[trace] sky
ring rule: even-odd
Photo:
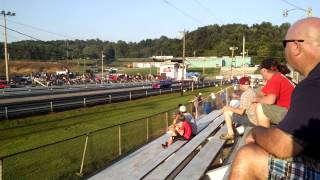
[[[184,30],[191,31],[196,30],[197,28],[213,24],[224,25],[222,24],[238,23],[250,25],[263,22],[270,22],[275,25],[279,25],[286,22],[292,23],[299,19],[306,17],[306,12],[302,10],[293,10],[297,7],[304,9],[312,8],[313,16],[320,17],[320,2],[316,0],[205,0],[0,0],[0,10],[15,12],[17,16],[7,16],[7,27],[41,40],[45,41],[49,40],[82,39],[82,40],[99,38],[104,41],[115,41],[122,40],[128,42],[138,42],[148,38],[152,39],[161,37],[162,35],[171,38],[179,38],[179,32]],[[8,30],[8,42],[30,39],[30,38]],[[283,11],[286,9],[290,10],[287,17],[283,17]],[[4,26],[3,17],[0,18],[0,24]],[[4,39],[1,34],[0,41]],[[0,27],[2,32],[4,27]]]

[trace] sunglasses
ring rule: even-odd
[[[282,44],[283,42],[283,48],[286,48],[287,43],[290,42],[304,42],[304,40],[283,40]]]

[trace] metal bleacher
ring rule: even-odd
[[[198,132],[196,136],[189,141],[177,141],[164,150],[160,145],[167,140],[168,136],[166,134],[145,145],[131,154],[89,178],[91,180],[114,179],[199,179],[204,176],[208,168],[213,161],[219,154],[225,142],[225,141],[218,138],[221,134],[226,132],[226,128],[223,124],[224,120],[221,110],[216,110],[206,115],[202,116],[197,120],[198,128]]]

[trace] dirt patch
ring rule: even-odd
[[[65,60],[58,61],[54,61],[46,60],[48,61],[24,60],[18,60],[14,61],[9,61],[9,69],[10,75],[29,75],[34,72],[44,72],[53,73],[57,71],[66,70],[64,69],[68,68],[72,70],[77,68],[77,64],[64,61]],[[3,59],[0,64],[0,75],[3,76],[5,75],[5,64]]]

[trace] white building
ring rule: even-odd
[[[169,62],[165,62],[160,65],[160,74],[163,78],[164,76],[166,77],[175,80],[181,80],[182,78],[182,73],[184,77],[185,80],[186,78],[186,68],[183,69],[183,67],[181,63]]]

